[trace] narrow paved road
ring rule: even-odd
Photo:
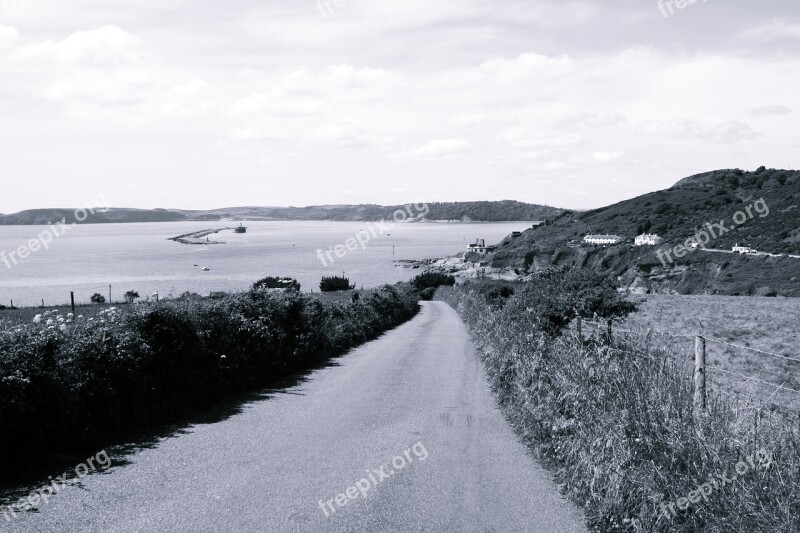
[[[130,464],[84,478],[81,486],[68,487],[35,513],[23,514],[10,525],[0,518],[0,530],[27,532],[444,532],[586,532],[578,510],[562,499],[548,476],[526,452],[498,410],[459,316],[443,302],[428,302],[417,318],[339,360],[340,365],[315,371],[306,382],[265,399],[248,404],[241,412],[223,421],[192,426],[187,431],[128,457]]]

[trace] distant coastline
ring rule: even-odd
[[[75,209],[59,208],[26,210],[14,214],[0,215],[0,225],[43,225],[60,223],[99,224],[122,223],[200,221],[217,222],[262,221],[308,221],[375,222],[389,218],[400,206],[360,205],[332,205],[328,206],[293,207],[236,207],[202,211],[198,210],[110,208],[102,213],[97,213],[83,221],[74,220]],[[542,220],[558,216],[564,210],[548,206],[506,200],[502,201],[431,203],[427,205],[431,208],[424,218],[413,220],[418,223],[423,222],[439,223],[450,222],[480,223],[530,221]]]

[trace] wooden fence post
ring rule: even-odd
[[[694,382],[694,403],[696,407],[705,410],[707,406],[706,397],[706,339],[701,336],[695,336],[695,359]]]
[[[71,292],[71,310],[74,316],[75,310],[75,303],[74,292]]]

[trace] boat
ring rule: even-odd
[[[235,233],[239,234],[243,234],[247,232],[247,228],[245,227],[240,223],[239,227],[235,228],[234,231]]]
[[[204,267],[202,270],[207,272],[208,271],[212,270],[211,269],[207,267]]]

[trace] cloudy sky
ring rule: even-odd
[[[715,168],[798,167],[800,163],[800,4],[795,0],[681,0],[659,4],[656,0],[131,0],[0,0],[0,213],[45,206],[82,206],[102,194],[115,206],[205,208],[241,205],[304,205],[328,203],[402,203],[410,201],[510,199],[574,208],[596,207],[671,185],[681,177]]]

